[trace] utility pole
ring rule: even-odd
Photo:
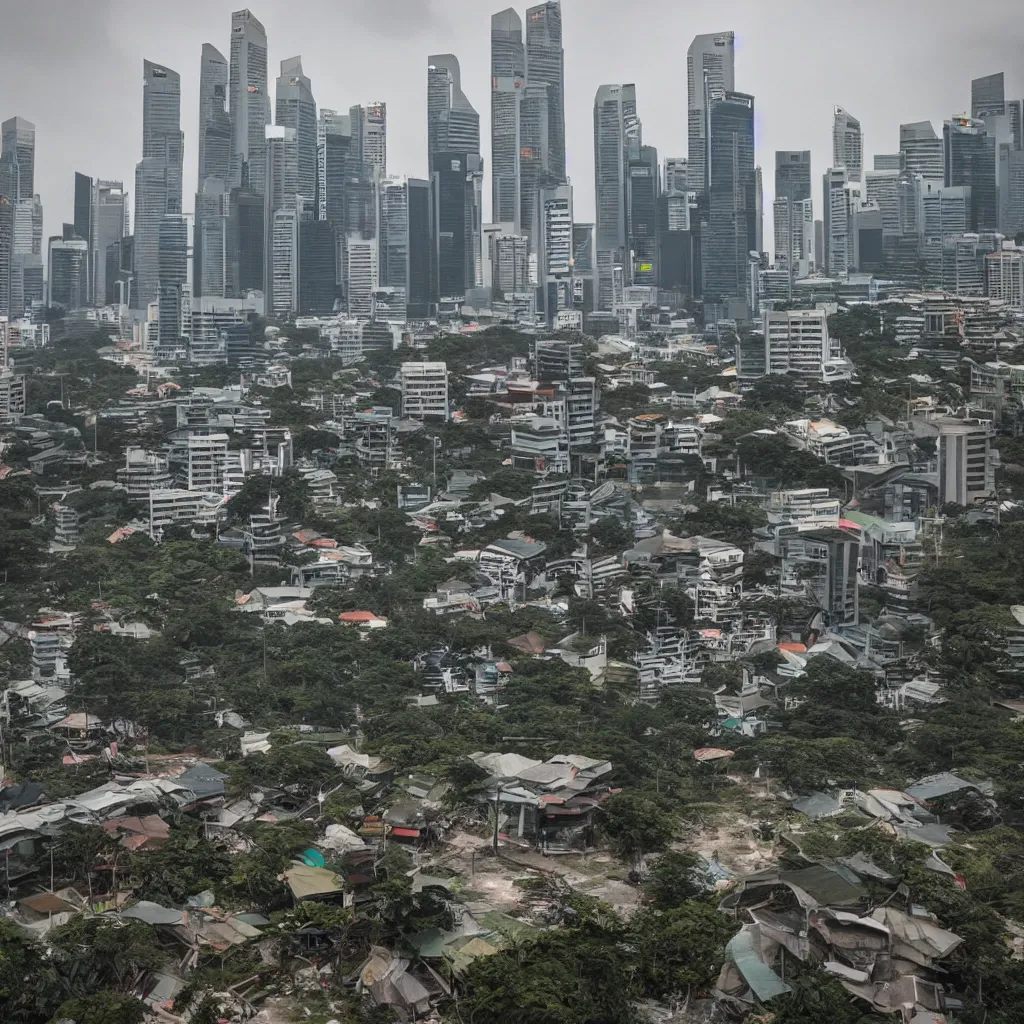
[[[500,805],[501,785],[499,784],[497,788],[495,799],[495,819],[493,837],[493,851],[496,856],[498,852],[499,834],[499,825]]]

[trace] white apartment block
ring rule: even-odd
[[[228,460],[228,435],[224,433],[214,433],[205,435],[191,435],[187,441],[186,464],[186,490],[213,494],[222,492],[225,468]]]
[[[420,420],[427,419],[439,419],[447,421],[449,417],[448,396],[448,376],[446,362],[408,362],[402,364],[401,373],[402,397],[402,417]]]
[[[0,422],[8,422],[15,421],[26,412],[26,378],[22,375],[15,374],[7,368],[0,368]]]
[[[827,366],[841,357],[839,343],[829,337],[826,311],[814,310],[766,311],[763,318],[763,328],[765,351],[765,370],[766,374],[791,372],[822,380]]]
[[[372,318],[374,309],[373,296],[379,285],[378,245],[375,239],[364,239],[355,235],[349,235],[347,242],[348,313],[350,317],[367,320]]]
[[[939,506],[949,503],[966,506],[988,498],[995,493],[995,462],[991,449],[992,424],[986,421],[951,418],[939,420],[938,452],[939,456]]]
[[[169,462],[166,458],[139,447],[127,447],[125,455],[125,465],[116,471],[117,482],[125,487],[130,499],[146,501],[152,491],[170,489],[173,485]]]
[[[1010,246],[1004,243],[1002,250],[988,254],[985,259],[986,273],[989,297],[1004,301],[1016,310],[1024,310],[1024,249]]]

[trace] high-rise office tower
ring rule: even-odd
[[[265,170],[265,127],[272,122],[268,90],[267,37],[263,26],[249,10],[242,10],[232,13],[229,103],[232,131],[232,187],[240,187],[243,180],[243,164],[248,166],[248,188],[262,196]]]
[[[232,144],[232,130],[231,119],[226,107],[229,81],[229,64],[222,54],[211,44],[205,43],[202,48],[200,76],[200,102],[198,144],[198,181],[200,185],[208,177],[217,177],[227,183],[230,175]]]
[[[488,240],[489,246],[488,261],[491,267],[491,285],[495,300],[503,301],[517,295],[527,294],[531,291],[529,265],[529,240],[523,235],[510,231],[492,234]]]
[[[799,261],[807,258],[808,250],[813,249],[813,222],[810,246],[804,236],[805,212],[801,203],[811,199],[811,151],[775,151],[775,199],[773,207],[774,219],[775,261],[777,266],[791,270],[794,276],[804,270]]]
[[[999,230],[1009,238],[1015,238],[1024,228],[1024,151],[1005,146],[1000,146],[999,157],[998,184],[999,188]]]
[[[268,263],[267,268],[267,313],[285,319],[298,311],[300,283],[299,276],[299,210],[294,206],[275,208],[270,214],[270,226],[267,236]]]
[[[14,202],[32,199],[34,195],[35,141],[35,125],[22,117],[13,117],[0,124],[0,139],[2,143],[0,158],[10,169],[12,183],[8,197]]]
[[[366,169],[368,174],[375,179],[387,174],[387,108],[384,102],[375,102],[364,106],[358,105],[350,107],[351,132],[355,159]]]
[[[538,278],[541,290],[542,306],[550,326],[559,311],[573,308],[573,190],[570,184],[562,184],[542,189],[539,194],[538,256]]]
[[[404,305],[407,284],[409,249],[409,191],[407,178],[399,176],[390,176],[379,181],[379,199],[378,270],[380,286],[394,289],[401,292],[401,301]]]
[[[461,89],[461,71],[458,59],[453,54],[433,55],[428,58],[428,154],[432,167],[434,154],[445,152],[460,152],[480,154],[480,130],[479,115]]]
[[[520,213],[520,132],[521,105],[526,79],[525,55],[521,20],[514,9],[510,8],[491,17],[491,121],[492,143],[491,155],[492,217],[497,222],[513,223],[518,228]],[[546,106],[547,94],[545,89],[544,98]]]
[[[73,225],[77,237],[87,240],[91,237],[91,223],[93,208],[93,179],[89,176],[76,172],[74,178],[74,192]]]
[[[750,251],[757,249],[757,204],[754,153],[754,97],[744,93],[726,92],[712,98],[708,121],[711,177],[708,186],[708,231],[702,234],[702,264],[704,296],[706,300],[741,299],[746,295]]]
[[[703,192],[707,189],[708,173],[708,119],[711,95],[735,91],[735,35],[732,31],[696,36],[688,49],[687,56],[689,182],[691,191]]]
[[[407,284],[407,317],[414,319],[425,319],[436,315],[438,299],[434,220],[434,206],[432,194],[432,184],[430,180],[409,178],[407,182],[408,204],[408,232],[409,238]]]
[[[347,285],[347,303],[349,315],[356,318],[368,320],[373,318],[374,308],[374,293],[379,286],[378,265],[378,244],[376,239],[367,239],[357,236],[352,236],[347,240],[346,249],[348,267],[346,273]]]
[[[930,180],[942,180],[944,176],[944,151],[943,140],[936,133],[931,123],[927,121],[911,123],[900,125],[900,151],[903,156],[905,170],[912,175],[917,175]]]
[[[968,230],[972,232],[996,231],[998,224],[998,212],[995,138],[987,133],[984,122],[966,117],[958,116],[944,122],[944,186],[961,186],[970,188],[970,217]]]
[[[158,299],[160,263],[159,251],[162,220],[166,215],[180,215],[182,211],[183,134],[180,127],[180,77],[177,72],[147,60],[144,64],[143,115],[143,157],[136,169],[136,200],[134,257],[136,275],[135,300],[140,308]]]
[[[659,188],[657,149],[643,145],[637,157],[630,159],[627,168],[626,186],[627,242],[630,253],[629,281],[634,285],[656,286],[658,282],[657,251],[657,219]]]
[[[337,250],[336,237],[331,225],[325,221],[304,217],[299,224],[299,286],[298,313],[306,315],[328,316],[333,312],[337,295]]]
[[[519,205],[517,218],[508,222],[519,225],[518,231],[531,239],[531,251],[536,253],[537,246],[533,243],[537,225],[538,196],[542,188],[559,184],[559,179],[550,171],[550,108],[547,84],[527,82],[523,93],[521,107],[519,161],[518,175]]]
[[[380,205],[378,251],[378,272],[379,286],[393,291],[392,308],[396,310],[404,309],[408,318],[427,318],[436,305],[432,284],[432,268],[431,196],[430,181],[389,175],[379,183]]]
[[[587,312],[592,312],[596,307],[597,286],[595,248],[595,223],[575,222],[573,226],[573,306]]]
[[[845,279],[852,259],[847,185],[848,181],[848,172],[846,167],[829,168],[823,176],[823,237],[824,251],[821,262],[829,276],[838,279]]]
[[[19,317],[39,290],[38,281],[42,275],[41,236],[42,230],[42,208],[38,197],[34,193],[35,145],[35,126],[24,118],[14,117],[4,122],[0,128],[2,147],[0,151],[0,191],[12,204],[10,212],[11,225],[7,251],[1,258],[8,278],[6,286],[8,314]]]
[[[321,109],[317,125],[317,218],[338,227],[343,226],[345,221],[344,203],[346,182],[349,171],[353,148],[351,116],[327,109]]]
[[[195,213],[193,251],[193,291],[196,296],[225,297],[229,289],[228,260],[228,230],[231,170],[233,143],[232,122],[226,106],[229,87],[229,63],[215,47],[208,43],[203,45],[201,60],[197,190],[194,209]]]
[[[198,297],[227,297],[230,288],[229,261],[230,223],[231,210],[230,201],[231,193],[227,190],[225,177],[209,176],[200,182],[200,191],[196,193],[193,248],[193,292]]]
[[[482,283],[482,224],[480,210],[480,195],[483,173],[482,161],[478,153],[447,151],[434,154],[432,180],[433,187],[435,247],[439,298],[457,302],[465,297],[466,292]]]
[[[246,174],[242,185],[230,191],[226,268],[228,276],[227,293],[229,297],[244,298],[249,291],[265,291],[265,247],[266,241],[264,197],[249,188]]]
[[[286,161],[284,191],[288,194],[300,195],[314,202],[316,197],[317,137],[317,112],[309,78],[303,74],[301,57],[293,57],[281,62],[281,72],[276,84],[276,125],[294,130],[295,135],[286,145]]]
[[[159,228],[159,283],[158,344],[161,361],[173,361],[175,352],[185,346],[184,293],[187,281],[188,227],[186,219],[180,214],[168,214],[161,221]]]
[[[98,179],[93,184],[90,222],[89,249],[89,299],[96,306],[105,305],[109,289],[107,277],[107,253],[109,248],[120,243],[125,234],[128,216],[128,197],[122,182]]]
[[[990,115],[1003,115],[1007,113],[1006,107],[1004,81],[1004,74],[1000,72],[971,81],[971,115],[973,119],[981,120]]]
[[[635,85],[600,85],[595,97],[594,118],[596,223],[595,253],[598,282],[597,304],[599,309],[611,309],[615,267],[625,267],[627,238],[626,193],[627,168],[630,154],[627,130],[633,131],[638,122]]]
[[[673,157],[666,157],[664,161],[663,183],[664,187],[664,194],[672,196],[684,196],[691,190],[689,186],[689,158]]]
[[[434,210],[435,255],[439,297],[458,301],[471,289],[482,284],[482,193],[483,163],[480,153],[479,116],[462,91],[459,61],[452,55],[435,55],[428,58],[428,141]]]
[[[88,267],[88,244],[84,239],[59,236],[49,238],[48,257],[48,305],[62,307],[67,310],[80,309],[87,305]],[[0,212],[0,225],[2,225],[2,212]]]
[[[548,2],[527,9],[526,18],[526,52],[527,80],[534,85],[547,87],[546,96],[549,149],[547,168],[554,184],[563,183],[566,179],[564,56],[561,7],[560,2]]]
[[[848,181],[857,183],[861,180],[863,169],[863,139],[860,121],[854,117],[841,107],[834,107],[833,137],[833,167],[846,167]]]
[[[15,204],[4,192],[0,185],[0,316],[11,317],[18,315],[12,308],[11,296],[13,257],[14,219]]]
[[[816,268],[815,245],[815,223],[813,215],[813,199],[794,201],[783,197],[774,201],[773,210],[775,251],[774,256],[776,267],[791,271],[792,280],[807,277]]]
[[[812,198],[811,173],[811,151],[775,151],[775,199],[787,198],[797,202]]]
[[[296,310],[298,291],[298,224],[303,196],[296,191],[298,185],[296,173],[297,129],[290,127],[268,125],[265,129],[266,163],[264,182],[265,272],[266,309],[278,315],[285,315]]]

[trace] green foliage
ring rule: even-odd
[[[684,995],[692,988],[706,988],[716,979],[724,959],[724,945],[738,929],[738,924],[721,913],[711,902],[691,900],[669,910],[643,910],[635,916],[630,925],[633,934],[645,993],[654,998],[662,999]]]
[[[737,445],[737,453],[746,472],[775,481],[782,487],[824,487],[836,490],[843,489],[843,476],[836,467],[827,465],[809,451],[794,449],[783,435],[755,435],[742,438]]]
[[[165,963],[166,955],[152,927],[137,921],[117,923],[98,917],[93,918],[77,917],[47,935],[54,960],[64,980],[69,997],[85,997],[103,990],[119,993],[130,993],[141,971],[153,971]]]
[[[71,1020],[78,1024],[141,1024],[145,1016],[146,1008],[144,1004],[134,997],[111,992],[101,992],[89,996],[70,999],[61,1005],[54,1016],[54,1020]]]
[[[614,796],[602,806],[599,821],[602,834],[618,856],[635,861],[642,859],[645,854],[658,852],[666,848],[675,836],[678,825],[674,817],[652,799],[628,793],[622,793]]]
[[[0,918],[0,1006],[3,1010],[3,1019],[10,1024],[42,1024],[55,1009],[60,996],[56,988],[57,972],[44,959],[41,948],[10,920]]]
[[[749,502],[741,502],[735,505],[716,503],[700,503],[695,511],[687,512],[682,519],[673,524],[673,529],[683,536],[701,536],[730,543],[744,550],[750,546],[752,531],[768,523],[766,513],[756,504]]]
[[[654,909],[661,911],[673,910],[687,901],[695,899],[702,895],[708,887],[708,876],[700,856],[690,851],[670,851],[661,855],[650,872],[644,888],[646,897]]]
[[[774,1014],[774,1024],[818,1024],[827,1020],[831,1024],[882,1024],[888,1017],[865,1012],[861,1003],[852,1000],[840,983],[820,969],[804,969],[797,977],[787,979],[792,991],[772,1000],[771,1007]]]

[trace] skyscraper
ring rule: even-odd
[[[87,303],[88,267],[88,245],[84,239],[54,236],[49,239],[48,264],[48,305],[60,306],[67,310],[82,309]]]
[[[688,49],[687,60],[689,167],[690,190],[704,192],[708,182],[708,118],[711,94],[735,90],[735,36],[733,31],[696,36]]]
[[[299,224],[299,286],[298,313],[310,315],[329,315],[333,312],[337,291],[337,247],[334,231],[326,221],[303,218]]]
[[[531,239],[531,250],[536,253],[535,235],[537,228],[538,197],[542,188],[554,186],[560,181],[550,170],[550,108],[547,84],[528,82],[523,91],[521,106],[518,180],[519,196],[518,218],[511,223],[519,223],[519,232]]]
[[[232,144],[232,124],[226,108],[229,79],[229,65],[223,55],[211,44],[205,43],[202,48],[200,76],[200,100],[198,146],[198,181],[201,189],[202,183],[206,177],[217,177],[228,183],[230,173]]]
[[[796,202],[811,198],[811,151],[775,151],[775,199],[786,198]]]
[[[708,118],[710,162],[708,231],[702,234],[703,250],[702,254],[703,288],[706,301],[717,301],[721,298],[742,299],[747,293],[749,254],[757,244],[757,205],[754,154],[754,97],[744,93],[726,92],[712,97]]]
[[[905,170],[912,175],[919,175],[926,179],[941,180],[944,176],[944,152],[943,141],[936,133],[931,123],[927,121],[911,123],[900,125],[900,151],[903,156]]]
[[[800,260],[809,258],[813,249],[813,216],[810,239],[805,238],[805,224],[806,216],[803,203],[811,199],[811,151],[775,151],[775,199],[773,207],[774,237],[774,253],[777,266],[791,270],[791,276],[806,271],[800,264]]]
[[[35,125],[22,117],[13,117],[0,124],[0,139],[2,139],[2,153],[0,159],[13,170],[13,194],[8,196],[14,202],[34,198],[35,140]]]
[[[482,193],[483,163],[480,153],[479,116],[462,91],[459,61],[452,55],[434,55],[428,58],[428,142],[434,211],[433,217],[434,245],[439,296],[458,301],[471,289],[482,283]]]
[[[626,188],[626,202],[628,245],[630,253],[629,282],[636,285],[656,286],[658,281],[657,254],[657,216],[659,189],[657,150],[653,147],[642,146],[638,155],[630,159],[627,169]]]
[[[169,214],[163,217],[159,226],[159,296],[158,337],[159,357],[161,361],[172,361],[177,351],[186,346],[183,302],[187,279],[188,226],[185,218],[179,214]]]
[[[477,152],[446,151],[434,153],[432,180],[433,187],[435,248],[439,298],[460,302],[468,291],[482,282],[482,227],[479,195],[483,174],[482,160]]]
[[[823,178],[823,236],[824,252],[820,258],[827,274],[837,279],[845,279],[853,256],[850,238],[850,224],[847,187],[848,183],[848,172],[845,167],[829,168]]]
[[[91,237],[91,224],[93,201],[93,179],[89,176],[76,172],[74,179],[74,192],[73,223],[76,235],[80,238],[87,240]]]
[[[686,195],[690,191],[689,182],[689,158],[671,157],[666,157],[664,161],[664,191],[665,195],[678,196]]]
[[[848,182],[860,182],[863,170],[863,140],[860,122],[841,107],[835,106],[834,111],[833,136],[833,167],[846,167]]]
[[[971,117],[980,120],[991,115],[1003,115],[1007,113],[1006,107],[1004,81],[1004,74],[1000,72],[971,81]]]
[[[281,316],[296,310],[298,296],[298,225],[301,196],[296,190],[298,186],[296,172],[297,132],[295,128],[275,125],[265,127],[266,163],[264,185],[265,270],[264,274],[267,310]]]
[[[203,44],[200,77],[200,101],[197,190],[194,208],[195,213],[193,251],[193,291],[196,296],[225,297],[229,288],[228,261],[228,230],[231,164],[233,142],[231,119],[226,108],[229,84],[229,63],[212,44]]]
[[[317,218],[326,221],[339,228],[345,224],[345,212],[344,205],[346,184],[353,148],[351,116],[321,108],[317,125]]]
[[[538,275],[542,299],[541,305],[547,317],[548,325],[552,324],[558,311],[573,308],[573,188],[568,183],[544,188],[539,192],[538,260]]]
[[[478,114],[463,92],[461,86],[461,71],[458,59],[453,54],[429,56],[428,61],[428,154],[432,166],[434,154],[445,152],[457,152],[480,153],[480,127]]]
[[[94,181],[92,191],[89,244],[89,259],[90,301],[97,306],[105,304],[108,293],[107,266],[107,252],[111,245],[119,245],[125,233],[128,211],[128,197],[122,182],[98,179]]]
[[[285,191],[288,195],[301,195],[313,202],[316,196],[317,136],[317,112],[309,78],[303,74],[301,57],[293,57],[281,62],[281,72],[276,84],[276,126],[293,129],[296,135],[286,144]]]
[[[513,223],[518,228],[520,213],[520,119],[526,69],[521,20],[514,9],[510,8],[491,17],[491,117],[492,147],[491,151],[492,217],[497,222]]]
[[[970,188],[969,232],[994,232],[998,225],[998,203],[997,199],[995,138],[987,133],[983,121],[958,116],[944,122],[944,186],[962,186]]]
[[[420,179],[391,176],[380,181],[380,200],[378,266],[379,286],[393,290],[393,309],[404,309],[408,318],[427,318],[436,305],[432,284],[431,257],[431,195],[430,182]]]
[[[242,164],[248,165],[248,183],[251,190],[262,196],[265,170],[265,128],[271,121],[268,89],[267,37],[263,26],[249,10],[233,12],[230,54],[230,78],[229,103],[232,131],[232,186],[239,187],[243,180]]]
[[[612,304],[614,267],[625,266],[625,249],[627,244],[626,191],[626,175],[629,156],[627,130],[633,131],[637,123],[636,90],[633,84],[622,85],[600,85],[595,98],[594,117],[596,223],[596,269],[598,280],[597,308],[610,309]]]
[[[350,108],[350,118],[354,157],[366,169],[368,174],[375,179],[387,174],[387,108],[384,102],[374,102],[365,106],[355,105]]]
[[[9,317],[13,315],[11,296],[13,258],[14,216],[15,205],[0,186],[0,316]]]
[[[180,77],[177,72],[147,60],[144,64],[143,115],[143,157],[136,169],[136,205],[134,254],[136,263],[136,280],[135,299],[140,308],[157,299],[159,290],[159,266],[160,225],[166,215],[180,215],[182,207],[183,134],[180,127]]]
[[[564,58],[561,6],[559,2],[547,2],[528,9],[526,17],[526,70],[528,82],[536,86],[546,86],[547,125],[549,150],[547,168],[554,184],[566,182],[566,172]]]

